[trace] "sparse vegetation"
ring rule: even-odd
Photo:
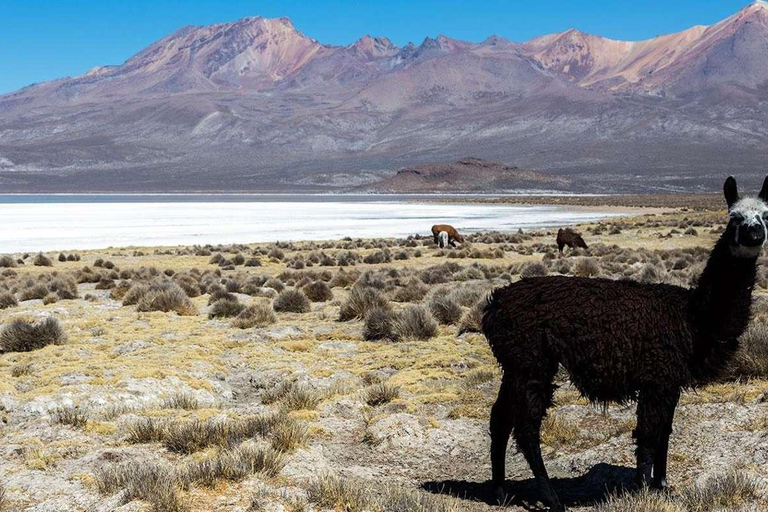
[[[341,306],[339,317],[339,321],[347,321],[364,318],[367,313],[375,308],[382,308],[388,306],[388,302],[381,292],[371,287],[355,287],[350,292],[346,300]]]
[[[311,310],[311,303],[305,294],[301,290],[293,289],[281,291],[273,302],[274,311],[281,312],[306,313]]]

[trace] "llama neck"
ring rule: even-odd
[[[689,313],[692,319],[696,339],[693,356],[697,374],[701,377],[714,375],[727,364],[738,347],[738,339],[747,327],[749,321],[753,287],[755,280],[757,258],[739,258],[732,255],[725,233],[714,247],[706,266],[699,279],[697,288],[693,291],[689,303]]]

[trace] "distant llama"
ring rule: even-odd
[[[766,239],[766,218],[768,214],[768,176],[757,198],[739,198],[735,179],[729,176],[723,187],[729,211],[728,226],[715,246],[694,290],[670,285],[559,276],[528,278],[492,292],[485,309],[481,327],[503,371],[498,398],[493,406],[490,421],[492,476],[498,495],[504,496],[506,446],[511,433],[531,468],[543,500],[555,511],[565,510],[549,479],[540,450],[540,428],[556,387],[552,382],[560,364],[569,372],[571,382],[592,402],[620,402],[637,399],[637,426],[633,433],[636,444],[636,478],[639,484],[659,488],[666,487],[667,453],[675,409],[683,389],[712,381],[731,360],[738,347],[738,339],[748,325],[757,260]]]
[[[581,235],[577,232],[570,228],[560,228],[557,234],[556,242],[560,253],[563,253],[563,248],[567,245],[570,249],[579,248],[587,249],[587,245]]]
[[[438,235],[438,244],[439,248],[445,248],[448,246],[449,242],[449,236],[447,232],[445,231],[441,231]]]
[[[449,240],[449,244],[455,247],[456,243],[454,242],[464,243],[464,239],[457,231],[453,226],[445,224],[432,225],[431,231],[433,235],[434,243],[439,245],[439,239],[438,239],[440,232],[444,231],[448,234]]]

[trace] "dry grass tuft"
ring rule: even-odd
[[[301,289],[312,302],[326,302],[333,299],[333,293],[328,284],[323,281],[315,281],[309,284],[308,284]]]
[[[67,425],[78,428],[82,428],[86,426],[88,419],[88,415],[85,411],[81,410],[79,406],[60,406],[52,411],[52,421],[57,424]]]
[[[214,487],[218,480],[239,481],[253,474],[260,473],[270,477],[276,476],[282,469],[285,463],[283,454],[270,447],[260,446],[252,442],[246,442],[231,450],[223,450],[208,458],[188,463],[179,470],[178,477],[186,488],[193,483],[202,485],[206,487]]]
[[[269,325],[275,323],[277,319],[270,301],[266,301],[262,300],[253,305],[249,306],[239,313],[237,317],[233,320],[232,325],[237,328],[244,329],[259,326],[259,327]]]
[[[388,307],[388,300],[376,289],[369,287],[356,286],[350,292],[347,298],[341,306],[339,314],[339,321],[346,321],[364,318],[367,313],[375,308]]]
[[[556,414],[549,414],[544,418],[541,428],[541,442],[552,447],[560,447],[570,445],[579,437],[579,428],[574,424]]]
[[[378,383],[369,387],[363,391],[363,399],[368,406],[376,406],[388,403],[395,399],[399,398],[400,394],[400,388],[395,386],[391,386],[385,383]]]
[[[310,301],[302,291],[297,289],[291,289],[280,292],[273,302],[274,311],[281,312],[306,313],[311,310],[311,305]]]
[[[199,403],[197,399],[194,395],[186,393],[177,393],[168,397],[163,400],[162,407],[166,409],[194,410],[199,408]]]
[[[395,325],[395,331],[402,340],[427,340],[433,337],[437,334],[437,323],[427,309],[419,305],[411,305],[398,315]]]
[[[0,352],[25,352],[39,349],[51,344],[56,345],[63,344],[66,340],[66,336],[58,320],[53,317],[47,317],[36,321],[20,318],[15,319],[5,325],[0,332]]]
[[[14,295],[8,292],[2,292],[0,295],[0,310],[18,306],[18,302]]]
[[[152,510],[159,512],[180,512],[188,510],[178,494],[176,475],[172,468],[164,464],[142,460],[137,460],[103,467],[96,471],[95,479],[99,492],[104,495],[113,494],[124,489],[123,502],[127,503],[137,499],[149,502],[152,506]]]
[[[265,391],[262,395],[262,403],[269,405],[275,403],[279,403],[284,411],[303,410],[314,410],[319,404],[322,399],[322,395],[317,391],[305,385],[294,382],[284,382],[279,384],[270,390]]]

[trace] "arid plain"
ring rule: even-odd
[[[501,373],[478,326],[479,306],[490,289],[523,278],[547,274],[595,276],[692,286],[727,219],[717,200],[702,199],[692,208],[648,209],[646,214],[579,226],[590,248],[557,254],[554,229],[519,233],[470,235],[466,247],[442,250],[427,236],[396,240],[358,240],[247,245],[115,249],[7,256],[0,261],[0,426],[0,510],[281,510],[408,511],[499,509],[486,482],[490,478],[488,418]],[[611,511],[766,510],[768,499],[768,268],[759,268],[753,320],[738,358],[719,383],[685,393],[675,419],[670,452],[670,492],[642,493],[632,488],[634,405],[591,405],[562,377],[543,431],[544,457],[561,497],[574,509]],[[536,509],[537,494],[524,458],[511,446],[508,455],[508,510]]]

